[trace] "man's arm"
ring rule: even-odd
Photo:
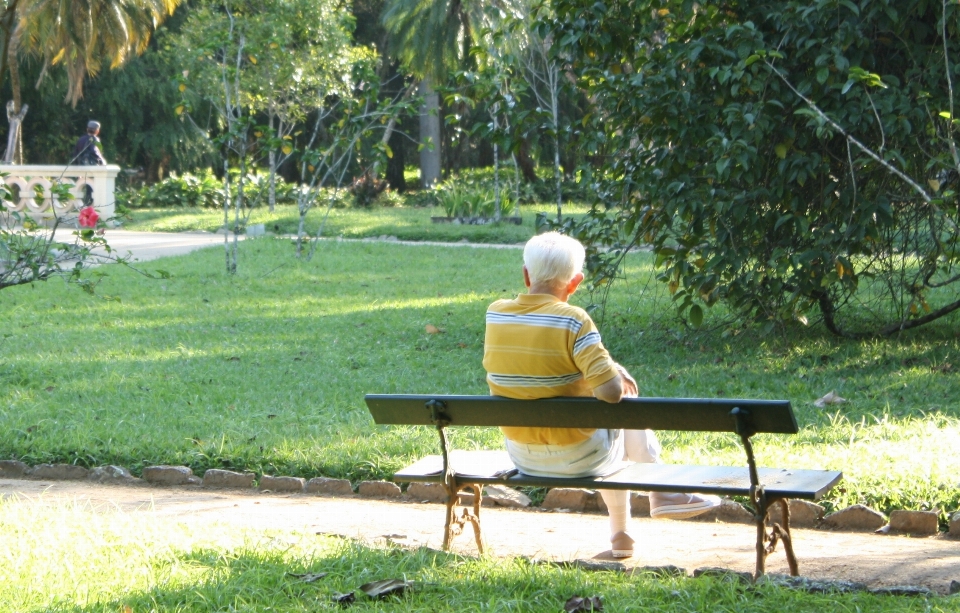
[[[593,392],[595,397],[605,402],[612,403],[618,403],[623,398],[632,398],[638,396],[638,387],[636,382],[630,374],[621,365],[616,364],[618,374],[612,379],[594,388]]]
[[[619,403],[623,396],[623,379],[619,373],[615,377],[593,389],[593,393],[595,397],[605,402],[612,403]]]

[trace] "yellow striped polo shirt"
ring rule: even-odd
[[[614,362],[603,345],[595,324],[585,311],[547,294],[522,294],[515,298],[496,301],[487,310],[483,364],[491,394],[520,399],[536,399],[563,396],[591,396],[594,388],[614,378],[618,372]],[[567,445],[583,441],[593,435],[594,429],[530,427],[502,427],[506,438],[519,443]]]

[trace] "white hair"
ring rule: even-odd
[[[544,284],[553,285],[564,284],[572,280],[575,275],[582,272],[583,265],[585,258],[585,251],[583,245],[575,239],[556,232],[549,232],[534,236],[525,245],[523,254],[524,264],[532,284]]]

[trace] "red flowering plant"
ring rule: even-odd
[[[79,229],[67,240],[62,240],[63,232],[57,232],[61,217],[55,216],[51,227],[42,227],[25,212],[13,210],[14,197],[3,181],[7,174],[0,172],[0,290],[11,287],[43,281],[57,277],[75,284],[85,291],[107,299],[116,299],[96,292],[97,284],[107,275],[102,269],[90,270],[94,266],[108,262],[122,264],[149,278],[169,278],[167,271],[148,272],[130,266],[127,258],[117,255],[97,228],[101,216],[91,205],[79,210],[78,221]],[[60,202],[69,202],[73,197],[70,184],[54,180],[51,190],[54,198]]]
[[[78,222],[82,229],[92,229],[96,228],[100,216],[99,215],[93,206],[86,206],[79,211]]]

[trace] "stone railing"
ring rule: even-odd
[[[42,224],[59,217],[62,222],[73,223],[76,218],[76,213],[82,206],[85,186],[92,188],[93,205],[104,220],[115,216],[115,180],[121,169],[116,165],[94,166],[28,165],[0,165],[0,173],[11,194],[11,199],[2,203],[7,211],[28,215],[36,222]],[[51,193],[51,187],[57,180],[68,186],[72,198],[64,202]]]

